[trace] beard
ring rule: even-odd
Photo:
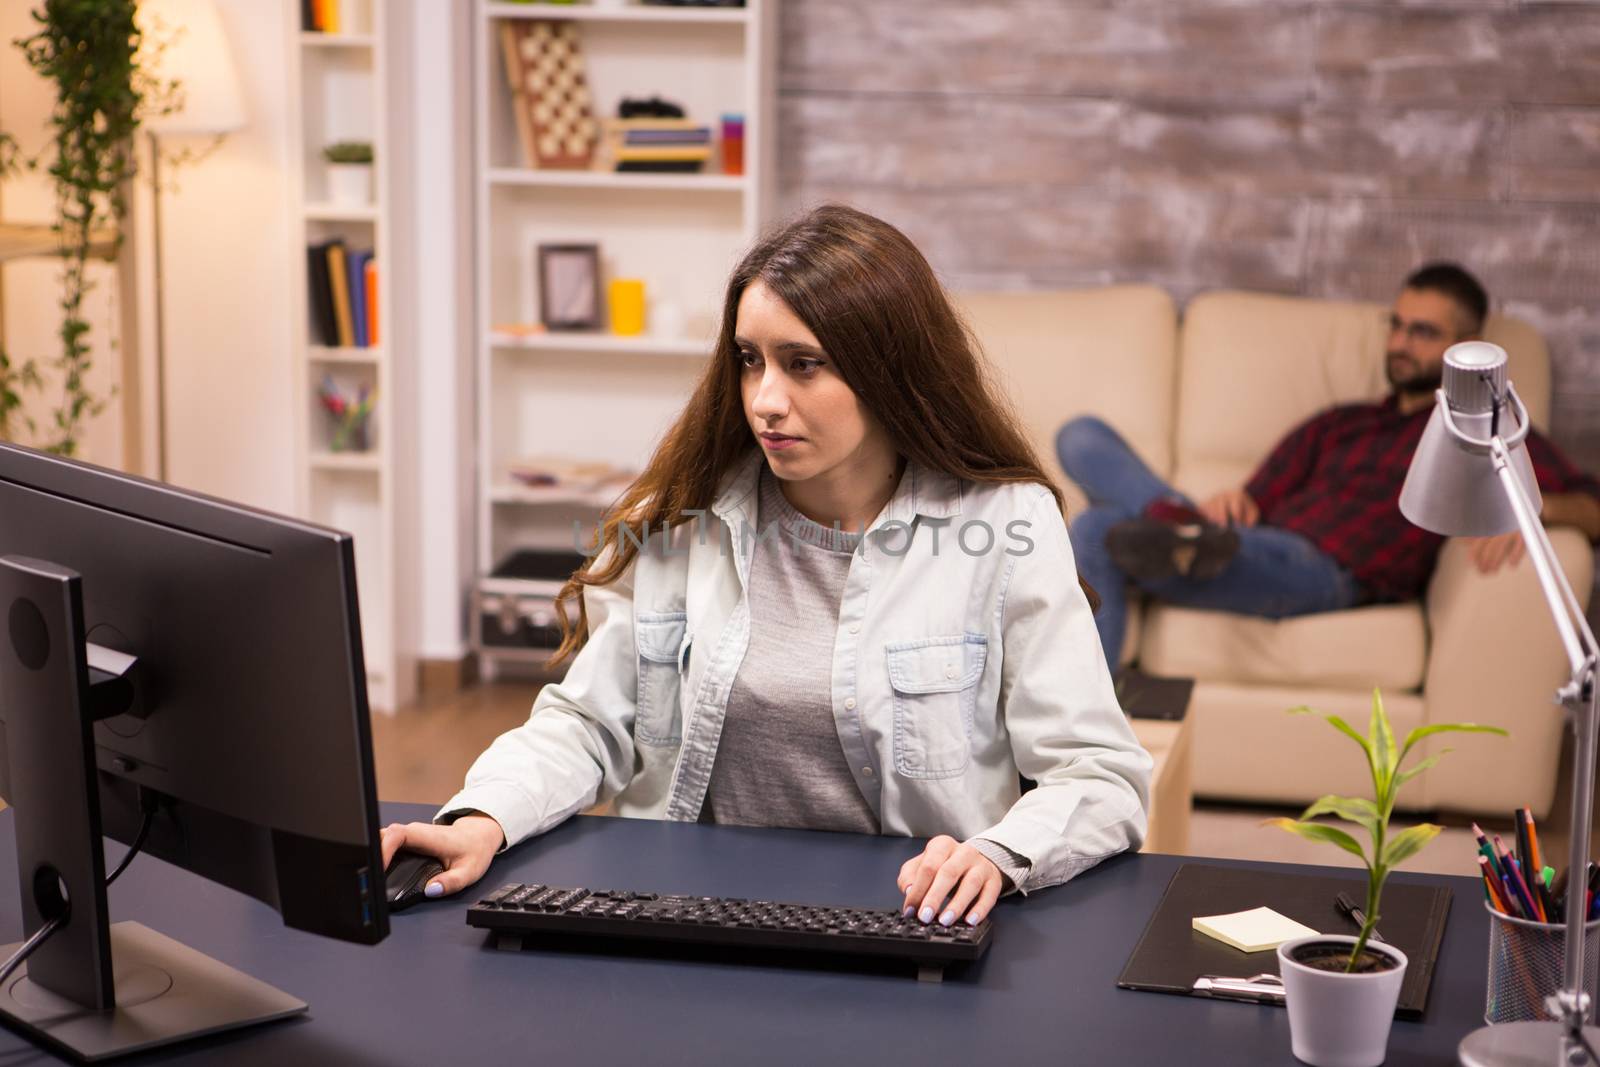
[[[1425,369],[1416,361],[1403,353],[1390,352],[1386,354],[1385,366],[1386,376],[1391,387],[1398,393],[1412,395],[1432,395],[1442,384],[1442,366],[1435,369]]]

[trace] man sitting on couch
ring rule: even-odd
[[[1221,492],[1197,507],[1150,471],[1111,427],[1093,416],[1074,419],[1060,430],[1056,443],[1062,469],[1087,493],[1091,506],[1072,521],[1070,533],[1080,573],[1103,598],[1096,620],[1108,662],[1115,668],[1122,652],[1128,583],[1170,604],[1277,618],[1417,598],[1423,591],[1444,539],[1410,524],[1399,512],[1399,492],[1441,384],[1444,352],[1454,343],[1479,337],[1489,306],[1484,288],[1461,267],[1441,263],[1423,267],[1407,278],[1391,310],[1385,369],[1392,392],[1380,402],[1340,405],[1316,415],[1280,441],[1243,487]],[[1525,443],[1543,495],[1543,522],[1578,526],[1592,541],[1600,539],[1600,482],[1578,470],[1546,439],[1531,430]],[[1472,558],[1485,574],[1516,563],[1523,551],[1519,533],[1476,540]]]

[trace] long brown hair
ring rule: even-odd
[[[686,407],[639,476],[602,520],[595,554],[562,588],[556,602],[564,640],[550,661],[553,666],[582,647],[589,629],[581,589],[615,582],[633,562],[645,537],[689,521],[688,511],[708,511],[725,476],[757,446],[743,408],[736,329],[738,306],[747,286],[758,279],[810,329],[847,384],[883,427],[901,456],[963,480],[992,483],[1037,483],[1049,489],[1064,517],[1063,496],[1042,469],[1012,411],[993,384],[974,337],[954,309],[926,259],[899,229],[851,207],[830,204],[817,208],[765,236],[746,255],[729,279],[715,351]],[[573,627],[564,605],[578,601],[579,625]],[[1080,578],[1093,607],[1099,598]]]

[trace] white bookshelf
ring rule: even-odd
[[[374,710],[392,712],[415,695],[416,674],[411,627],[414,616],[415,458],[395,414],[414,407],[415,361],[407,306],[390,295],[407,292],[409,238],[404,225],[410,192],[405,150],[403,104],[405,65],[409,60],[407,18],[387,0],[340,0],[341,32],[334,34],[303,30],[298,3],[284,5],[291,21],[292,63],[290,82],[300,102],[291,112],[291,189],[295,264],[293,341],[297,406],[297,497],[303,517],[353,534],[369,702]],[[312,323],[306,248],[332,238],[343,238],[348,250],[373,249],[378,264],[376,345],[333,347],[320,344]],[[371,202],[350,204],[331,199],[320,149],[337,140],[371,141],[375,154]],[[327,375],[350,394],[364,385],[376,396],[365,450],[333,451],[333,423],[318,401],[318,387]]]
[[[571,5],[476,2],[474,28],[477,303],[478,579],[481,587],[505,591],[505,581],[482,585],[497,564],[518,548],[573,548],[575,523],[587,529],[620,492],[616,485],[593,491],[521,487],[507,476],[508,467],[529,456],[561,456],[640,469],[687,398],[711,352],[727,276],[773,212],[777,0],[748,0],[745,8],[655,7],[617,0]],[[688,117],[720,131],[720,115],[739,112],[745,119],[744,174],[722,174],[719,149],[701,174],[532,169],[523,156],[506,81],[499,35],[501,20],[568,20],[575,23],[596,119],[614,118],[621,98],[658,96],[684,106]],[[536,247],[543,243],[597,243],[602,297],[611,278],[643,278],[647,295],[647,333],[618,337],[606,331],[530,333],[503,332],[501,325],[538,322]],[[482,674],[491,677],[502,663],[540,658],[488,648],[474,631]]]

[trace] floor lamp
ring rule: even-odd
[[[1584,1025],[1591,1006],[1584,988],[1584,937],[1586,901],[1579,872],[1585,870],[1590,839],[1596,748],[1596,671],[1600,650],[1540,520],[1540,495],[1524,444],[1529,428],[1528,412],[1507,377],[1507,356],[1502,347],[1472,340],[1452,346],[1445,352],[1443,381],[1432,416],[1417,447],[1399,500],[1402,513],[1417,526],[1448,536],[1488,536],[1519,530],[1553,617],[1571,668],[1570,680],[1556,691],[1575,733],[1569,881],[1565,931],[1563,988],[1546,999],[1546,1009],[1557,1021],[1508,1023],[1477,1029],[1462,1041],[1457,1052],[1463,1065],[1600,1065],[1600,1028]]]
[[[148,133],[153,191],[153,221],[155,350],[153,394],[155,402],[157,477],[164,481],[168,476],[166,393],[166,349],[161,158],[161,139],[171,137],[213,137],[219,142],[227,134],[244,127],[245,117],[238,81],[227,40],[214,0],[141,0],[137,9],[146,63],[161,83],[177,83],[172,108],[145,117],[140,124]]]

